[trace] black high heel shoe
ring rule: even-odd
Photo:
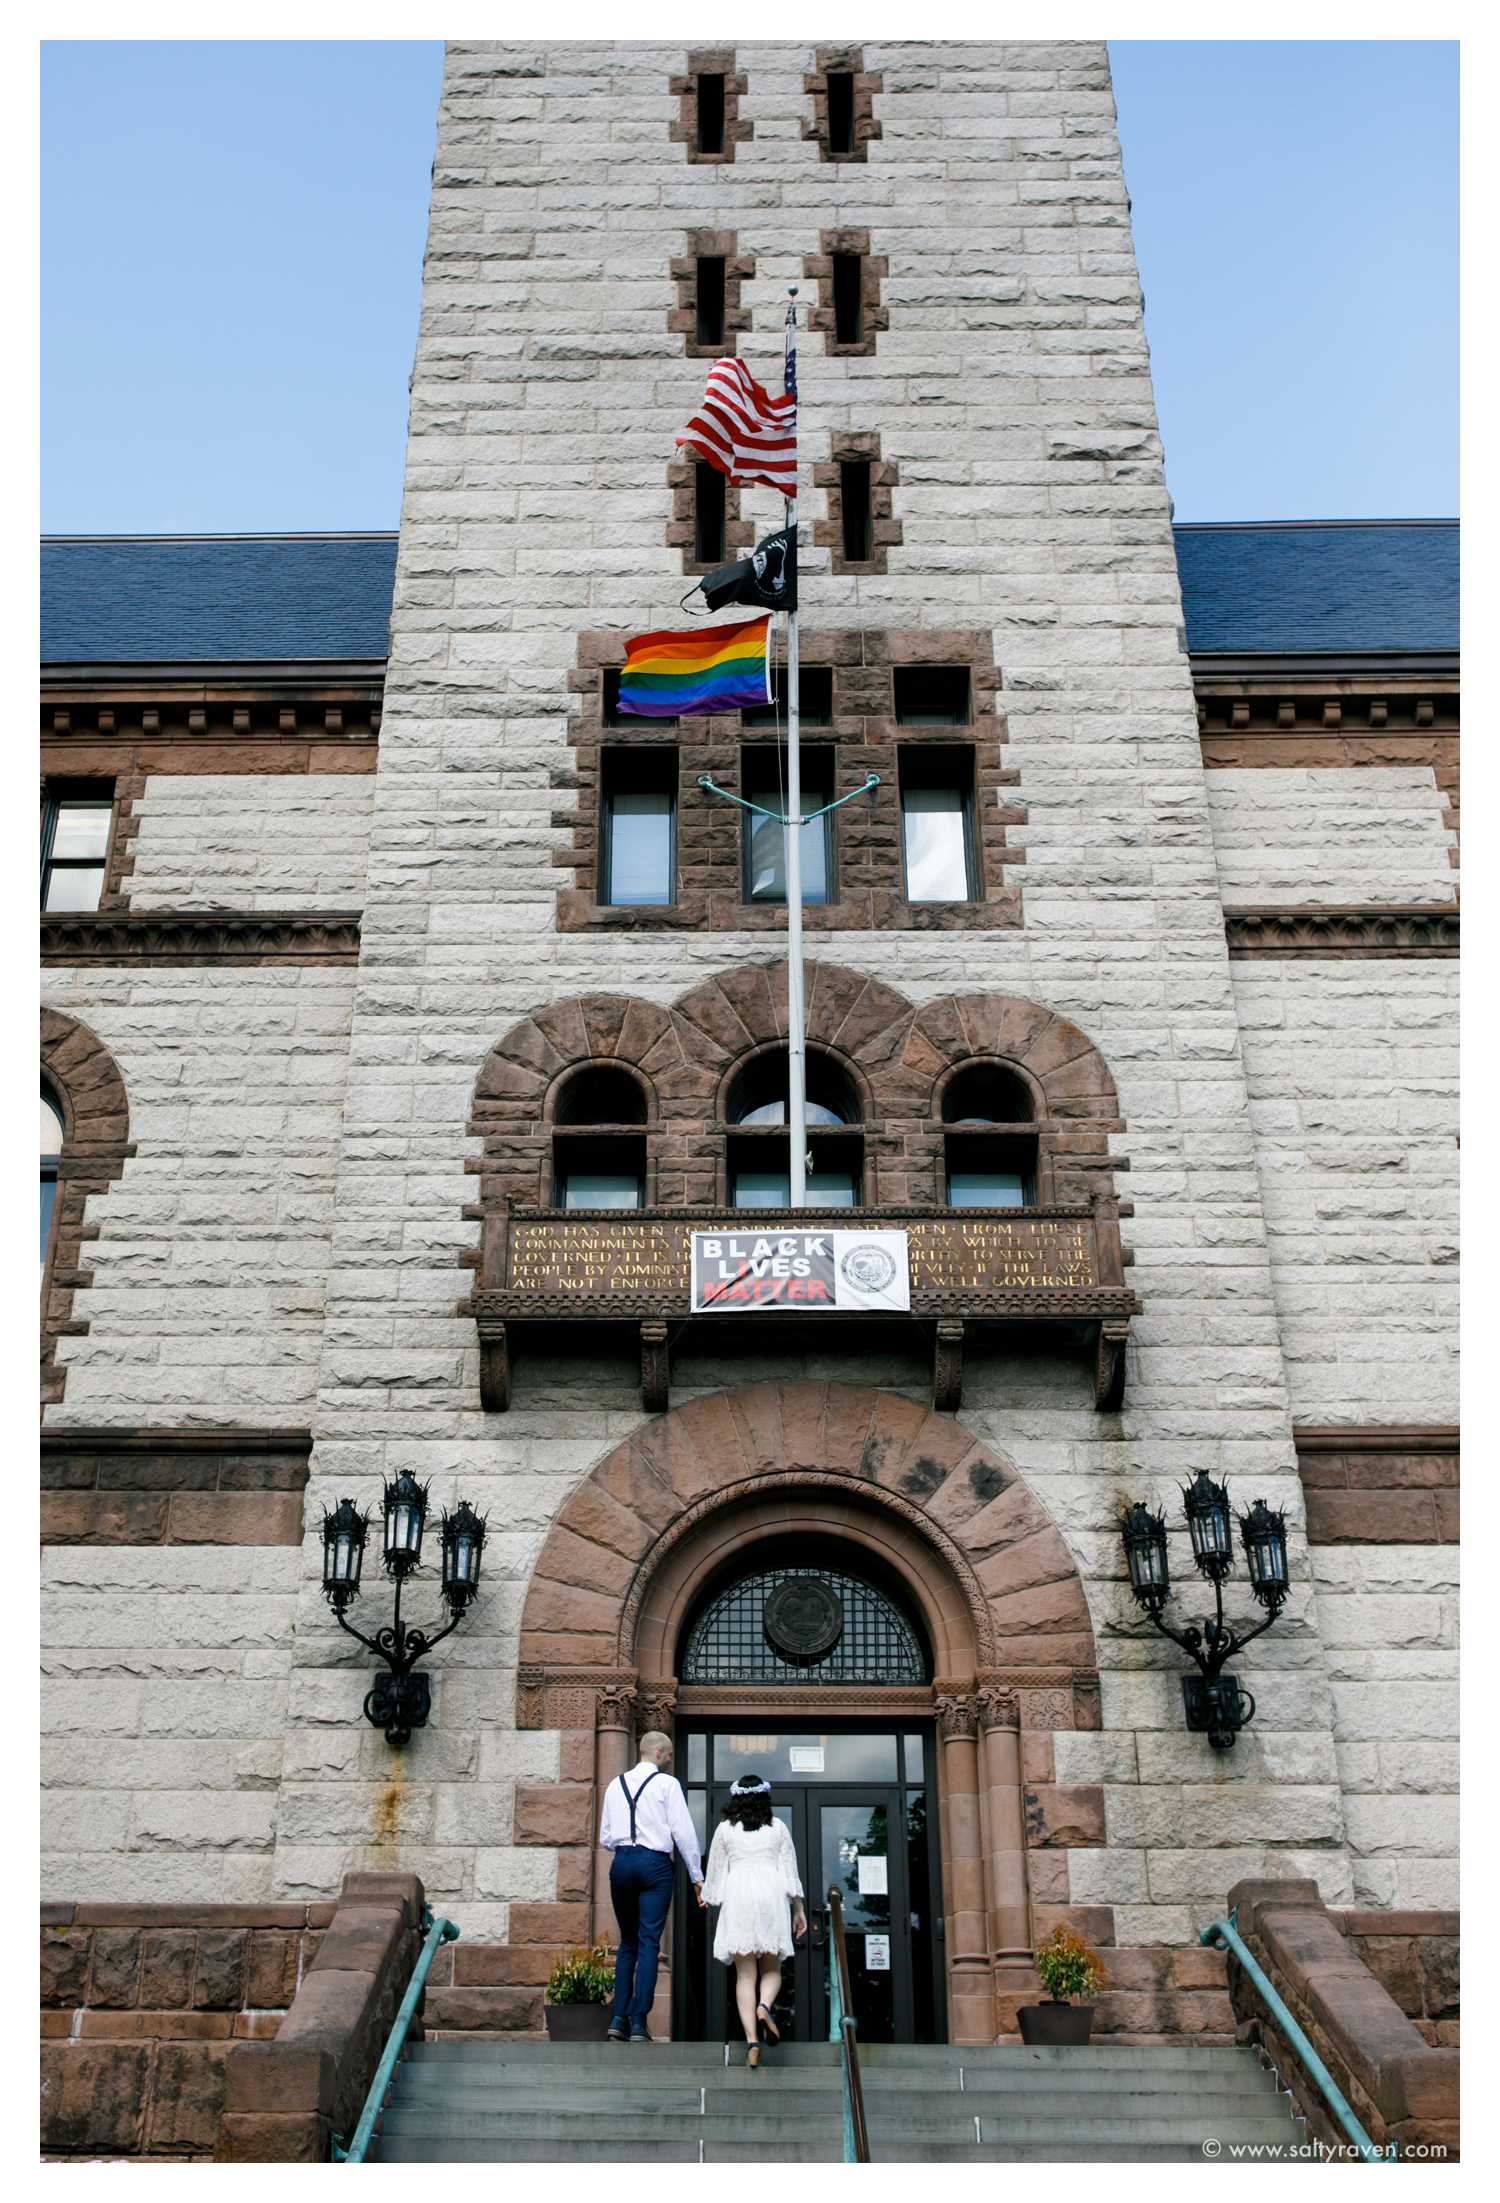
[[[760,2003],[755,2010],[758,2025],[766,2039],[771,2045],[780,2045],[780,2032],[768,2007]]]

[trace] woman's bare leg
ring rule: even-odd
[[[758,1972],[758,2002],[771,2012],[780,1991],[782,1976],[782,1962],[778,1954],[760,1954],[756,1961]]]
[[[734,1959],[736,2005],[747,2043],[756,2044],[759,2039],[756,2017],[759,1959],[753,1954],[736,1954]]]

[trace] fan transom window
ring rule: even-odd
[[[683,1684],[712,1685],[742,1683],[920,1685],[928,1681],[928,1661],[915,1628],[889,1597],[861,1579],[830,1567],[769,1566],[739,1579],[715,1595],[690,1628],[680,1668]]]

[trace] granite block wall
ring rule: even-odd
[[[1226,905],[1452,903],[1457,899],[1458,877],[1451,855],[1458,837],[1445,825],[1444,800],[1431,767],[1321,767],[1305,769],[1266,768],[1254,772],[1210,771],[1206,778],[1221,893]]]
[[[148,776],[140,803],[129,892],[135,910],[253,910],[357,909],[362,905],[373,782],[367,775],[155,775]]]
[[[1296,1420],[1316,1425],[1369,1424],[1441,1425],[1457,1422],[1458,1150],[1457,966],[1449,961],[1301,961],[1234,964],[1234,989],[1288,1387]]]
[[[48,1424],[287,1425],[306,1420],[315,1396],[327,1284],[338,1134],[349,1043],[353,974],[337,968],[269,968],[52,971],[47,976],[47,1001],[85,1021],[112,1053],[124,1080],[135,1148],[118,1183],[89,1203],[91,1287],[78,1298],[88,1335],[61,1339],[57,1354],[67,1373],[65,1400]]]

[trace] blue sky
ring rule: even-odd
[[[438,43],[76,42],[43,47],[43,522],[56,533],[388,528],[396,525],[441,55]],[[1457,510],[1457,46],[1450,43],[1116,42],[1111,50],[1171,490],[1179,519],[1437,514]]]

